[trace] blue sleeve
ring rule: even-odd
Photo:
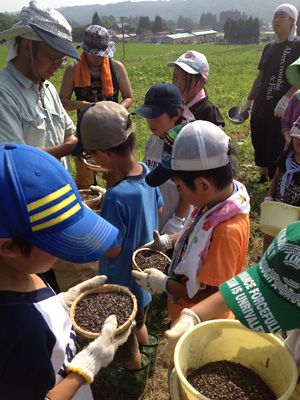
[[[34,306],[30,305],[25,309],[12,306],[0,307],[0,318],[1,322],[0,335],[0,399],[18,400],[22,399],[39,400],[44,399],[47,392],[55,386],[55,375],[51,361],[52,352],[55,345],[55,336],[49,329],[44,320],[37,311]]]
[[[162,195],[159,189],[160,188],[156,188],[156,192],[157,202],[158,208],[161,208],[164,204]]]
[[[119,234],[112,247],[117,247],[121,246],[122,247],[124,239],[126,234],[128,217],[126,217],[126,209],[123,204],[116,200],[116,196],[113,195],[109,192],[107,192],[104,199],[101,210],[101,216],[106,220],[119,229]]]

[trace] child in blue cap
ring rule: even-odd
[[[92,400],[93,398],[89,385],[99,370],[111,362],[118,346],[126,341],[131,329],[122,336],[115,337],[117,321],[115,316],[111,316],[105,321],[100,336],[80,352],[67,308],[82,291],[104,284],[106,276],[98,276],[84,282],[58,295],[37,275],[49,270],[57,257],[74,262],[84,263],[95,260],[110,249],[113,245],[118,233],[116,228],[94,213],[82,203],[74,181],[60,162],[47,153],[33,147],[24,145],[7,144],[0,146],[0,185],[1,189],[0,204],[0,316],[1,323],[0,336],[0,388],[1,398],[13,400],[20,398],[34,400],[57,398],[61,399]]]
[[[167,83],[157,83],[150,88],[145,96],[144,104],[134,111],[133,114],[138,114],[145,118],[152,133],[146,144],[145,157],[145,164],[152,170],[160,164],[164,154],[171,154],[173,144],[177,135],[185,123],[182,116],[183,110],[182,98],[179,89],[174,85]],[[163,234],[172,234],[176,233],[182,229],[184,222],[190,211],[190,207],[183,199],[178,192],[175,185],[171,180],[167,180],[165,183],[159,186],[164,201],[164,205],[162,213],[159,217],[159,232]]]

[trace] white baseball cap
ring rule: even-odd
[[[181,55],[175,62],[171,62],[166,65],[169,67],[173,67],[178,66],[186,72],[190,74],[198,74],[202,75],[207,80],[209,73],[209,65],[207,59],[204,54],[196,51],[191,50]]]
[[[168,180],[172,176],[174,171],[200,171],[209,170],[225,166],[230,162],[229,149],[230,138],[221,128],[210,122],[201,120],[197,120],[186,125],[182,128],[175,140],[172,151],[172,155],[165,154],[160,165],[145,177],[148,185],[153,186],[159,186]]]

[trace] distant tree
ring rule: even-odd
[[[192,19],[188,17],[184,17],[180,16],[177,21],[177,25],[176,23],[178,29],[184,29],[186,31],[191,31],[189,30],[193,29],[194,23]]]
[[[235,20],[243,19],[247,18],[247,15],[245,13],[241,14],[238,10],[228,10],[226,11],[222,11],[219,15],[218,29],[223,31],[223,27],[227,19]]]
[[[199,25],[201,27],[210,27],[214,29],[216,29],[218,25],[217,17],[216,15],[209,12],[207,13],[202,13],[200,18]]]
[[[152,25],[148,16],[141,16],[139,19],[139,21],[137,29],[137,33],[139,34],[143,32],[148,31],[152,29]]]
[[[102,25],[101,19],[100,18],[97,12],[96,11],[93,15],[92,20],[92,25]]]
[[[83,38],[83,34],[85,29],[87,25],[80,25],[72,29],[72,33],[73,41],[76,42],[82,42]]]
[[[260,26],[258,18],[250,17],[246,19],[240,19],[236,20],[229,18],[226,21],[224,25],[224,34],[225,40],[229,43],[237,43],[241,44],[250,43],[258,43],[259,39]]]
[[[10,16],[6,14],[2,13],[0,13],[0,31],[8,29],[16,22],[17,22],[17,19]]]
[[[164,29],[165,23],[164,25],[163,21],[160,16],[156,16],[154,21],[152,25],[152,32],[154,32],[154,33],[163,31]]]

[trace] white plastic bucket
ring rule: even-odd
[[[290,223],[295,222],[299,220],[300,214],[300,207],[292,206],[284,203],[271,201],[272,202],[265,202],[261,203],[261,208],[260,221],[259,225],[262,232],[271,236],[276,236],[279,231]]]

